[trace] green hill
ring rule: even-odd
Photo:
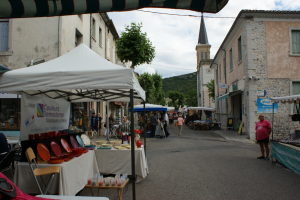
[[[185,95],[192,89],[197,89],[197,72],[192,73],[182,75],[166,78],[164,78],[162,82],[163,84],[162,89],[166,96],[167,98],[167,93],[169,90],[176,91],[183,93]]]

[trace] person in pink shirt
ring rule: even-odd
[[[260,146],[261,154],[263,154],[259,157],[256,158],[258,159],[263,159],[268,160],[269,152],[268,144],[269,142],[269,136],[271,132],[271,125],[269,121],[264,119],[264,115],[262,114],[260,114],[258,118],[259,118],[259,120],[256,124],[255,131],[256,129],[256,139]],[[266,151],[266,156],[265,158],[264,151],[264,147]]]
[[[180,114],[177,121],[178,121],[178,128],[179,132],[178,135],[181,135],[182,129],[183,124],[184,126],[184,119],[183,119],[181,114]]]

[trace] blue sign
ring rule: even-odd
[[[273,103],[272,103],[270,98],[258,98],[257,101],[257,113],[273,113]],[[278,111],[278,104],[276,103],[274,103],[274,113],[277,113]]]

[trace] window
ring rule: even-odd
[[[203,52],[201,52],[201,60],[203,60]]]
[[[205,59],[207,59],[207,52],[205,52]]]
[[[233,69],[233,56],[232,47],[229,52],[230,60],[230,71],[234,70]]]
[[[221,74],[222,76],[221,69],[221,64],[219,64],[219,72],[220,82],[222,77]]]
[[[82,43],[83,41],[83,35],[77,30],[79,29],[76,29],[75,40],[75,47],[76,47]]]
[[[292,95],[299,95],[300,93],[300,82],[292,82]],[[297,113],[296,107],[294,106],[293,105],[294,109],[294,113]]]
[[[290,28],[290,54],[300,54],[300,28]]]
[[[242,59],[242,42],[241,35],[238,39],[238,61],[240,62]]]
[[[102,46],[102,30],[99,26],[99,45]]]
[[[1,21],[0,24],[0,51],[8,51],[8,43],[9,27],[9,22],[7,21]]]
[[[224,73],[224,78],[226,75],[226,60],[224,56],[223,60],[223,64],[224,70],[223,69]]]
[[[92,36],[95,40],[96,37],[95,36],[95,29],[96,23],[94,18],[92,18]]]

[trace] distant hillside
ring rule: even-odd
[[[197,89],[197,73],[195,72],[193,73],[185,74],[183,75],[166,78],[164,78],[162,82],[163,84],[162,89],[166,96],[167,98],[167,93],[169,90],[176,91],[183,93],[185,95],[192,89]]]

